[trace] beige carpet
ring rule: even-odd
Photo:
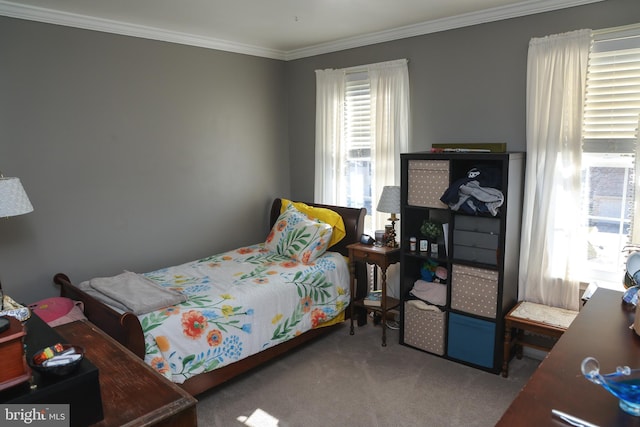
[[[398,344],[398,331],[387,330],[388,347],[381,347],[381,328],[370,324],[356,329],[355,335],[351,336],[346,325],[290,354],[197,397],[199,401],[197,408],[199,426],[233,427],[246,425],[256,427],[279,426],[283,427],[348,426],[352,427],[415,426],[493,426],[498,420],[538,365],[538,360],[526,358],[511,361],[509,378],[505,378],[456,363]]]

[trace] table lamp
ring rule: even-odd
[[[391,214],[388,220],[391,221],[391,227],[385,227],[388,231],[386,242],[386,246],[394,248],[400,247],[396,239],[395,227],[395,223],[398,219],[396,214],[400,212],[400,186],[384,186],[377,208],[377,212],[389,213]]]
[[[0,218],[16,216],[28,213],[33,211],[33,207],[19,179],[14,177],[4,177],[0,172]]]

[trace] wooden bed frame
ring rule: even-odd
[[[139,357],[144,359],[145,351],[145,345],[142,328],[137,316],[130,312],[119,313],[77,287],[71,282],[68,276],[62,273],[54,275],[53,282],[61,286],[60,296],[84,302],[84,314],[93,323],[126,347]],[[194,396],[220,384],[270,360],[316,337],[326,333],[336,328],[340,324],[311,330],[292,339],[231,364],[190,378],[180,385],[184,389]],[[343,218],[347,236],[330,249],[348,257],[347,245],[359,241],[360,237],[363,232],[366,209],[361,209],[318,204],[306,203],[313,206],[328,208],[338,212]],[[366,274],[364,265],[357,265],[356,277],[363,280],[357,280],[358,288],[356,293],[358,298],[364,297],[367,291],[366,286]],[[280,214],[281,199],[275,199],[272,205],[270,215],[270,227],[274,224]],[[348,317],[350,309],[344,311]],[[357,322],[363,324],[366,320]]]

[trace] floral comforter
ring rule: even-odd
[[[321,326],[341,313],[349,303],[349,274],[347,262],[340,253],[326,252],[312,264],[306,265],[270,251],[261,243],[184,264],[143,274],[148,278],[164,287],[176,290],[188,296],[187,302],[139,316],[145,336],[146,348],[145,362],[175,383],[182,383],[192,376],[227,365],[285,341],[313,328]]]

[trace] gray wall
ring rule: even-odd
[[[287,78],[289,89],[290,157],[297,160],[291,164],[291,185],[292,197],[305,200],[313,199],[313,185],[315,122],[315,69],[341,68],[402,58],[409,58],[409,73],[411,89],[411,112],[410,151],[428,151],[432,143],[449,142],[506,142],[509,151],[525,151],[525,100],[527,52],[529,39],[584,28],[598,29],[640,22],[640,0],[608,0],[603,2],[551,12],[479,25],[302,59],[287,63]]]
[[[19,176],[35,209],[31,214],[0,220],[0,276],[6,293],[25,304],[58,293],[51,279],[56,272],[66,272],[75,282],[96,276],[117,274],[124,269],[143,272],[187,261],[264,239],[268,231],[267,211],[274,196],[289,196],[289,182],[284,62],[280,61],[0,17],[0,170],[7,176]]]
[[[267,211],[272,198],[281,196],[310,201],[313,197],[315,110],[315,69],[344,67],[401,58],[409,58],[412,104],[411,151],[428,149],[433,142],[505,141],[512,152],[525,149],[525,82],[527,49],[530,38],[588,27],[594,29],[640,22],[639,0],[610,0],[590,5],[423,36],[287,62],[0,17],[0,171],[21,178],[36,210],[27,215],[0,220],[0,278],[7,293],[25,304],[58,293],[50,278],[57,272],[66,272],[75,282],[127,270],[144,272],[262,240],[267,232]]]

